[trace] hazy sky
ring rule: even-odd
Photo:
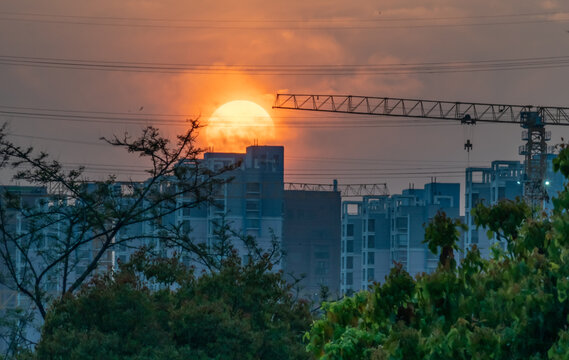
[[[520,159],[521,129],[514,125],[477,125],[473,130],[447,123],[385,119],[377,119],[378,127],[367,128],[357,127],[354,116],[345,116],[343,128],[290,126],[295,122],[327,124],[330,115],[270,109],[277,91],[345,94],[497,103],[569,106],[566,89],[569,78],[569,3],[565,1],[506,0],[388,1],[214,1],[72,0],[32,1],[20,0],[0,2],[0,121],[7,122],[16,142],[33,145],[70,164],[86,163],[96,177],[107,171],[136,174],[141,168],[125,154],[98,144],[98,137],[129,130],[135,132],[145,124],[154,124],[171,136],[183,129],[185,117],[201,116],[205,123],[216,108],[231,100],[252,100],[266,109],[276,122],[277,139],[270,144],[286,146],[286,181],[328,183],[337,177],[341,183],[387,183],[394,194],[412,182],[418,187],[435,175],[439,181],[462,181],[469,157],[462,147],[467,137],[474,145],[469,164],[481,166],[495,159]],[[552,127],[552,145],[569,136],[569,128]],[[417,64],[415,70],[402,74],[395,71],[398,64]],[[119,63],[128,71],[103,71],[104,65]],[[338,72],[317,73],[329,65],[341,66]],[[385,72],[369,71],[368,65],[386,65]],[[128,117],[138,118],[136,125],[120,119]],[[433,62],[447,70],[430,71]],[[162,72],[148,71],[148,66],[161,68]],[[201,146],[216,146],[201,140]],[[457,67],[465,61],[470,68]],[[180,66],[192,71],[179,71]]]

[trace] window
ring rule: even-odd
[[[346,231],[346,236],[350,237],[353,236],[354,236],[354,224],[347,224]]]
[[[188,206],[182,208],[182,216],[187,217],[191,216],[190,215],[190,207],[186,207]]]
[[[506,190],[505,187],[499,187],[498,190],[498,200],[501,200],[506,198],[505,191]]]
[[[354,251],[354,241],[352,240],[348,240],[346,243],[346,250],[349,254],[350,253]]]
[[[215,161],[214,164],[214,170],[218,170],[222,169],[224,165],[222,161]]]
[[[477,244],[479,239],[478,234],[478,229],[475,229],[471,230],[471,243],[473,244]]]
[[[396,227],[398,230],[407,229],[407,217],[397,217],[396,220]]]
[[[368,222],[368,232],[375,232],[375,220],[373,219],[369,219]]]
[[[408,239],[406,234],[397,234],[396,237],[396,246],[402,247],[406,247],[410,244],[408,244]]]
[[[181,229],[184,234],[189,234],[191,231],[190,221],[189,220],[185,220],[181,222]]]
[[[246,200],[246,205],[245,203],[246,211],[246,216],[249,217],[259,217],[260,215],[260,204],[258,200],[252,199],[254,200]]]
[[[473,193],[472,196],[472,203],[471,207],[474,207],[480,202],[479,197],[479,193]]]
[[[251,210],[259,210],[259,201],[253,200],[247,200],[246,203],[246,210],[250,211]]]
[[[280,157],[279,155],[275,155],[274,154],[272,163],[273,167],[273,171],[279,170],[280,166],[279,165],[281,164]]]
[[[346,274],[346,285],[353,285],[353,273],[350,272]]]
[[[374,249],[375,247],[375,236],[373,235],[369,235],[368,238],[368,248]]]
[[[80,275],[84,273],[82,272],[85,272],[86,268],[86,266],[79,265],[77,266],[76,266],[74,270],[75,270],[76,275]],[[126,264],[126,261],[125,262]]]
[[[213,195],[220,196],[224,196],[225,192],[225,188],[223,184],[214,184],[213,186],[212,193]]]
[[[347,204],[346,211],[348,215],[359,215],[360,211],[360,207],[359,204]]]
[[[372,268],[368,268],[367,271],[367,281],[369,282],[374,281],[374,269]]]
[[[349,269],[353,269],[353,258],[352,256],[348,256],[346,259],[346,268]]]
[[[315,275],[320,275],[320,276],[329,274],[328,273],[328,266],[327,262],[323,261],[318,261],[316,265],[317,265],[315,271]]]
[[[247,194],[259,194],[260,192],[260,187],[261,189],[260,183],[247,183],[246,186],[246,190]]]
[[[367,261],[368,265],[373,265],[375,262],[375,252],[368,252]]]
[[[451,196],[439,195],[434,197],[434,203],[439,205],[441,207],[452,207],[453,205],[453,199]]]
[[[212,209],[215,214],[220,214],[224,213],[225,209],[225,203],[224,199],[214,199],[212,203]]]

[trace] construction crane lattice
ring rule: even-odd
[[[540,204],[548,197],[543,183],[546,169],[546,162],[547,154],[552,152],[552,148],[547,146],[547,142],[551,137],[550,133],[545,131],[545,125],[554,125],[569,126],[569,107],[551,107],[527,105],[456,102],[432,100],[344,95],[284,94],[277,94],[273,108],[312,111],[319,111],[354,114],[459,121],[464,124],[472,125],[478,122],[519,124],[525,129],[523,138],[527,143],[520,148],[520,154],[525,156],[524,196],[529,203],[536,205]]]
[[[302,183],[297,183],[287,182],[285,185],[285,190],[314,191],[339,191],[342,197],[380,196],[387,196],[390,194],[386,183],[366,184],[324,184]]]

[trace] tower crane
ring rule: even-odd
[[[528,203],[535,205],[542,204],[547,195],[544,185],[547,154],[552,152],[553,148],[547,146],[547,141],[551,139],[551,133],[545,130],[545,125],[569,126],[569,108],[559,107],[461,102],[415,99],[343,95],[289,94],[282,94],[278,93],[273,108],[312,111],[318,111],[367,115],[459,121],[463,124],[473,125],[478,122],[519,124],[524,130],[521,138],[527,142],[519,147],[519,154],[525,156],[524,197]],[[471,148],[472,144],[468,141],[464,148]]]

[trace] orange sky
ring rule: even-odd
[[[344,183],[387,182],[394,193],[411,182],[421,184],[437,173],[441,181],[461,181],[469,158],[462,149],[467,131],[459,126],[385,121],[381,127],[365,128],[350,125],[354,118],[345,116],[343,128],[290,126],[296,121],[313,122],[316,115],[270,109],[276,92],[282,90],[300,93],[329,93],[503,103],[568,106],[566,92],[569,70],[562,66],[532,69],[430,73],[364,73],[362,65],[383,65],[443,63],[469,61],[475,64],[489,60],[569,56],[569,3],[563,1],[507,0],[501,1],[431,0],[345,1],[333,0],[277,2],[259,1],[239,1],[133,0],[88,2],[69,0],[3,2],[0,8],[0,55],[88,61],[193,65],[193,72],[136,72],[85,70],[7,65],[5,57],[0,63],[0,106],[67,110],[145,114],[145,124],[153,123],[153,114],[181,114],[180,119],[189,116],[207,120],[216,108],[231,100],[250,100],[264,107],[274,119],[278,136],[273,145],[285,145],[287,181],[331,183],[334,177]],[[20,142],[31,143],[69,163],[93,164],[100,167],[122,169],[120,164],[129,163],[128,156],[95,144],[100,136],[140,129],[140,125],[104,122],[58,121],[12,116],[0,113]],[[471,135],[475,150],[470,155],[470,164],[483,165],[494,159],[519,159],[520,129],[514,126],[479,125]],[[356,72],[317,74],[328,65],[356,65]],[[154,123],[171,135],[183,129],[184,124]],[[553,130],[553,142],[569,137],[566,130]],[[317,120],[325,123],[329,117],[321,116]],[[200,136],[200,146],[209,146]],[[245,65],[236,72],[234,65]]]

